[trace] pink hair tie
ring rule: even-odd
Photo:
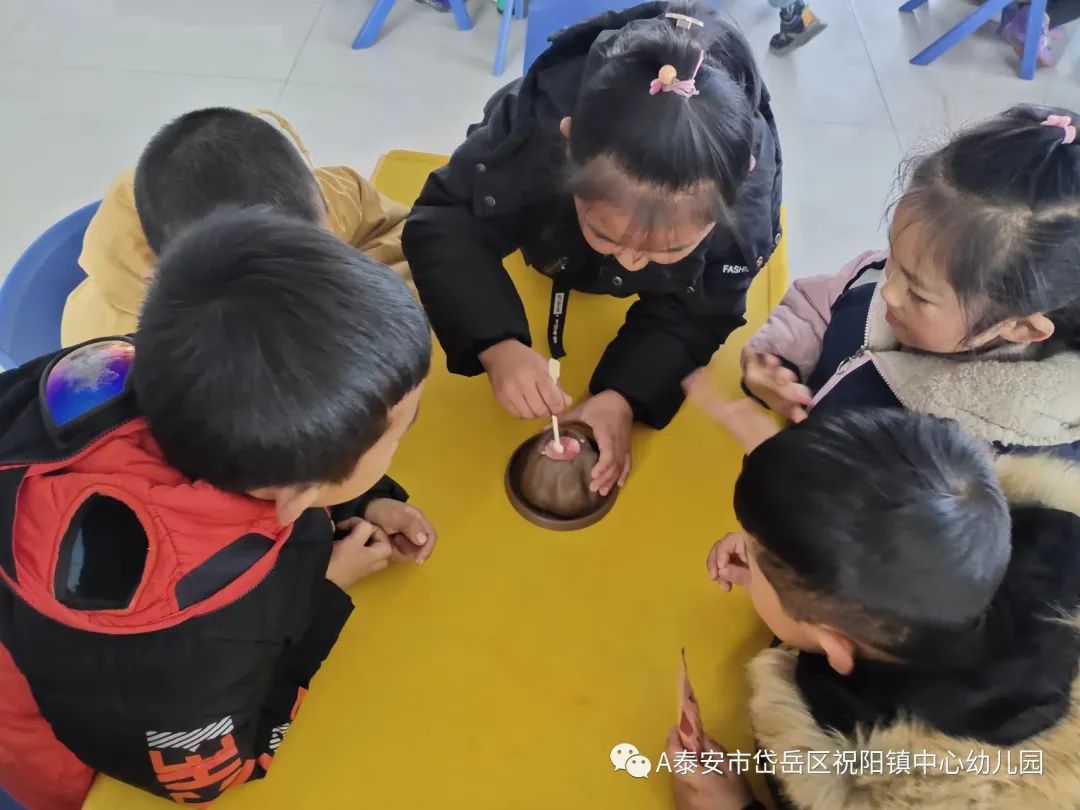
[[[677,77],[677,69],[671,65],[664,65],[660,70],[657,78],[650,83],[649,95],[672,92],[689,99],[699,94],[696,84],[696,77],[704,61],[705,53],[702,51],[697,64],[691,76],[687,79],[681,81]]]
[[[1076,140],[1077,134],[1077,127],[1072,124],[1071,117],[1063,115],[1051,115],[1040,125],[1044,126],[1061,127],[1065,132],[1062,141],[1063,144],[1071,144]]]

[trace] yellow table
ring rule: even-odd
[[[594,527],[571,534],[548,533],[525,522],[514,512],[503,493],[503,470],[513,448],[543,425],[514,421],[496,406],[485,378],[466,379],[446,374],[444,354],[437,349],[419,420],[401,447],[393,471],[442,533],[437,554],[423,567],[398,567],[354,588],[356,611],[316,680],[266,779],[231,791],[216,808],[371,808],[375,810],[640,810],[671,807],[669,779],[663,773],[641,780],[613,770],[608,754],[617,743],[631,742],[655,764],[676,714],[679,649],[685,648],[707,728],[726,746],[749,751],[744,664],[769,639],[744,594],[725,595],[705,577],[704,559],[713,541],[735,525],[730,496],[742,455],[733,442],[694,411],[686,408],[662,434],[642,429],[634,437],[634,473],[611,514]],[[576,400],[585,396],[593,365],[622,320],[627,301],[576,294],[567,328],[563,381]],[[446,158],[396,151],[384,157],[374,175],[378,187],[405,203],[412,203],[429,171]],[[514,259],[509,264],[528,311],[537,345],[542,347],[549,283]],[[164,807],[164,802],[108,779],[99,779],[85,807],[93,810]],[[786,283],[783,246],[751,292],[748,320],[758,326]],[[716,357],[733,394],[737,389],[736,355],[749,329],[744,327]]]

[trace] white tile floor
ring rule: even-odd
[[[489,74],[499,18],[488,0],[470,2],[478,26],[470,33],[457,32],[452,19],[406,0],[399,0],[378,46],[366,52],[348,48],[372,1],[368,0],[0,0],[0,275],[40,230],[68,211],[99,196],[115,173],[132,162],[153,131],[170,117],[203,105],[272,106],[291,119],[320,163],[344,162],[369,172],[379,154],[393,147],[449,152],[492,92],[520,71],[524,24],[515,21],[507,73],[500,81]],[[934,0],[916,16],[897,14],[898,0],[816,0],[814,7],[830,25],[820,38],[785,59],[768,55],[766,44],[776,25],[775,12],[762,0],[733,0],[726,4],[756,48],[774,100],[786,157],[785,195],[788,203],[793,275],[828,272],[856,251],[879,244],[883,212],[902,155],[944,130],[1019,101],[1048,102],[1080,110],[1080,55],[1067,48],[1059,66],[1026,83],[1016,77],[1014,54],[986,28],[927,69],[909,66],[907,59],[972,8],[962,0]]]

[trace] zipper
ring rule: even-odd
[[[809,408],[810,411],[841,382],[847,375],[868,363],[873,364],[879,376],[899,403],[904,407],[908,407],[887,376],[883,371],[881,364],[875,353],[869,348],[871,317],[868,313],[864,330],[864,339],[862,344],[856,352],[839,363],[834,373],[822,388],[818,392],[811,401]]]

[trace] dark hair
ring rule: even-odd
[[[1011,555],[1010,514],[985,445],[965,433],[956,423],[896,408],[824,414],[778,434],[749,454],[735,488],[735,510],[742,527],[756,539],[758,564],[777,592],[786,610],[800,620],[827,624],[885,650],[907,656],[924,636],[965,628],[981,621],[1004,576]]]
[[[250,113],[228,108],[209,108],[188,113],[169,123],[156,133],[141,155],[135,171],[134,194],[137,212],[151,250],[159,254],[184,227],[224,204],[242,207],[264,206],[316,224],[325,216],[326,206],[316,180],[295,146],[272,124]]]
[[[745,39],[713,9],[701,2],[670,2],[665,10],[698,19],[704,24],[683,29],[665,15],[631,22],[615,36],[598,68],[584,79],[573,110],[569,144],[569,191],[586,200],[636,198],[636,219],[646,231],[672,217],[671,194],[688,193],[696,211],[679,206],[678,216],[703,223],[730,220],[729,209],[750,169],[761,86],[752,53]],[[705,58],[695,80],[700,95],[689,99],[672,92],[650,95],[650,85],[664,65],[674,66],[680,79],[690,78],[703,54]]]
[[[967,314],[969,338],[1011,318],[1043,313],[1055,324],[1056,344],[1080,349],[1080,144],[1064,144],[1065,129],[1042,124],[1052,114],[1065,114],[1080,122],[1080,116],[1064,110],[1020,105],[964,131],[939,150],[909,163],[907,186],[897,204],[927,231],[926,248],[944,271]]]
[[[161,258],[145,302],[135,340],[134,386],[140,408],[169,462],[187,476],[237,493],[268,486],[342,481],[387,428],[389,411],[427,376],[432,345],[425,313],[404,282],[387,268],[315,226],[267,211],[222,209],[177,236]]]

